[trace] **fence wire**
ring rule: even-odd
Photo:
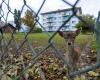
[[[55,42],[53,40],[56,35],[57,35],[58,31],[70,21],[73,16],[75,16],[82,21],[87,25],[89,25],[91,29],[95,32],[97,41],[97,44],[100,46],[100,37],[99,33],[100,34],[99,28],[100,22],[98,18],[95,25],[95,27],[91,26],[86,22],[79,16],[75,13],[77,13],[76,5],[81,1],[79,0],[75,0],[77,1],[73,4],[72,4],[66,0],[60,0],[67,5],[68,5],[72,8],[72,12],[73,12],[71,16],[60,26],[58,27],[60,28],[51,35],[48,31],[46,31],[45,27],[41,24],[39,15],[42,8],[43,8],[44,4],[46,4],[46,0],[43,0],[43,1],[40,6],[40,7],[36,13],[27,3],[29,1],[23,0],[23,3],[21,8],[21,12],[19,16],[16,16],[18,20],[22,15],[25,7],[30,10],[31,10],[34,15],[35,19],[34,26],[32,27],[31,28],[29,32],[25,32],[24,30],[24,36],[22,40],[18,40],[16,37],[17,31],[16,33],[17,28],[14,28],[14,30],[10,29],[12,28],[7,25],[8,21],[9,14],[13,14],[11,15],[15,16],[14,12],[11,10],[10,1],[11,0],[2,0],[0,4],[0,22],[3,22],[1,23],[0,24],[0,80],[9,80],[9,78],[12,78],[12,80],[47,80],[45,71],[43,69],[42,63],[37,60],[40,57],[45,53],[50,54],[48,51],[48,49],[52,49],[54,51],[52,52],[57,58],[61,59],[61,60],[67,68],[68,69],[70,69],[70,67],[67,60],[64,58],[63,53],[59,51],[59,50],[55,44]],[[45,31],[49,39],[48,40],[48,44],[45,46],[41,48],[36,49],[36,48],[32,46],[35,45],[31,43],[29,39],[29,37],[31,33],[35,28],[35,27],[37,24]],[[68,76],[72,79],[77,75],[79,75],[87,72],[93,70],[98,69],[100,66],[100,47],[97,52],[97,62],[93,65],[88,66],[78,70],[79,71],[75,71],[68,73]],[[4,26],[8,26],[9,27],[10,31],[10,33],[6,33],[3,29]],[[5,5],[7,8],[7,13],[5,16],[4,7]],[[36,79],[36,74],[33,74],[36,72],[38,76]],[[33,76],[34,78],[31,77]],[[54,79],[49,79],[52,80]],[[97,17],[99,18],[99,16]],[[45,57],[44,55],[43,57]],[[8,35],[10,36],[7,36]],[[49,56],[48,57],[49,59]]]

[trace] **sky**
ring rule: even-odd
[[[90,14],[95,16],[96,18],[98,16],[98,12],[100,9],[100,0],[80,0],[80,1],[77,6],[77,7],[81,7],[82,9],[82,14]],[[59,9],[63,9],[70,8],[70,6],[62,1],[63,0],[46,0],[45,4],[44,4],[43,8],[42,8],[40,13],[51,11],[58,10]],[[27,5],[29,5],[33,11],[34,10],[36,12],[37,12],[40,6],[43,1],[44,0],[26,0]],[[21,9],[23,5],[23,0],[9,0],[10,1],[9,4],[12,12],[13,12],[15,8],[21,10]],[[8,10],[7,7],[8,6],[4,3],[3,2],[2,8],[4,12],[5,16],[5,18],[6,18]],[[8,19],[8,20],[12,21],[13,19],[13,15],[10,13],[9,12]],[[77,1],[75,0],[65,0],[71,3],[72,4],[73,4]],[[27,7],[24,7],[24,11],[23,10],[22,16],[24,16],[24,12],[28,9]],[[7,4],[8,0],[3,0],[6,2]],[[0,0],[0,5],[2,1],[2,0]],[[3,15],[2,11],[1,12]]]

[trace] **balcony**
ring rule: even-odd
[[[53,21],[47,21],[47,23],[53,23]]]
[[[69,26],[70,25],[66,25],[61,28],[68,28]]]
[[[62,19],[62,21],[66,21],[69,17],[70,16],[63,16]]]
[[[54,26],[48,26],[48,30],[51,31],[52,31],[53,27]]]
[[[61,22],[64,23],[65,23],[67,19],[63,21]],[[69,22],[66,23],[69,24]]]
[[[62,17],[69,16],[71,15],[69,14],[63,14]]]
[[[49,17],[46,18],[48,19],[52,19],[54,17],[51,16]]]
[[[48,23],[52,23],[55,22],[51,19],[48,19],[47,22]]]

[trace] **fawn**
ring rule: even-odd
[[[81,49],[80,47],[74,45],[74,43],[76,36],[80,33],[80,29],[79,29],[75,31],[70,31],[64,32],[58,31],[59,35],[64,38],[66,43],[67,49],[66,54],[65,52],[65,57],[67,60],[69,64],[71,69],[69,70],[72,71],[76,69],[77,69],[77,63],[80,55]]]

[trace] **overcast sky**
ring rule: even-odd
[[[82,13],[85,14],[90,14],[95,16],[96,18],[98,14],[98,12],[100,9],[100,0],[80,0],[80,1],[77,6],[82,8]],[[70,7],[70,6],[66,4],[61,0],[46,0],[46,1],[40,13],[45,12],[56,10],[61,9],[65,9],[69,7]],[[9,2],[12,13],[13,12],[15,8],[20,10],[22,8],[23,4],[23,0],[10,0],[10,4]],[[28,5],[34,10],[37,12],[40,6],[43,1],[44,0],[26,0]],[[7,12],[8,12],[7,7],[4,3],[2,7],[3,9],[3,11],[5,12],[5,16]],[[13,20],[13,16],[14,15],[10,14],[9,13],[8,20]],[[76,0],[66,0],[68,1],[73,4],[74,4]],[[24,11],[28,9],[26,8],[25,6]],[[6,3],[8,0],[5,0]],[[1,2],[1,0],[0,0],[0,4]]]

